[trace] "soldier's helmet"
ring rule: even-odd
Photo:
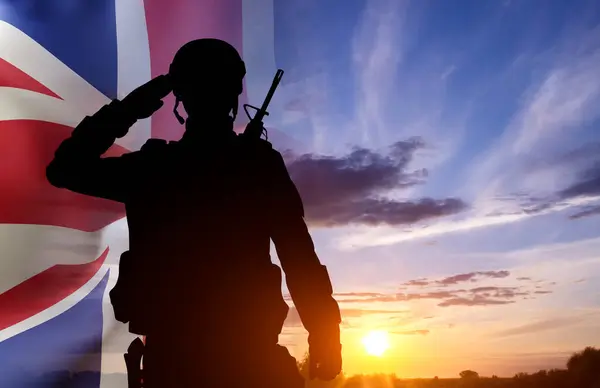
[[[169,70],[169,74],[173,87],[173,94],[185,104],[186,100],[198,98],[198,95],[223,96],[239,96],[243,90],[243,79],[246,73],[245,65],[238,51],[230,44],[222,40],[211,38],[204,38],[191,41],[182,46],[175,55]]]

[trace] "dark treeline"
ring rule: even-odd
[[[501,378],[494,376],[484,377],[472,370],[465,370],[457,374],[457,378],[442,378],[400,379],[392,375],[359,375],[347,376],[341,375],[329,382],[307,380],[306,388],[600,388],[600,349],[589,347],[572,355],[563,369],[541,370],[535,373],[519,373],[511,378]],[[100,379],[100,372],[87,372],[71,373],[67,371],[59,371],[39,376],[28,376],[32,380],[30,385],[23,380],[18,387],[38,387],[85,388],[98,386]],[[106,381],[114,382],[114,387],[123,387],[127,377],[123,374],[109,374],[103,376]],[[297,363],[302,374],[306,377],[308,373],[307,357]]]

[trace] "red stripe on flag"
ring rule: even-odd
[[[167,73],[170,64],[177,50],[184,44],[192,40],[205,37],[210,37],[225,40],[231,44],[241,53],[243,52],[242,41],[242,0],[180,0],[171,2],[163,1],[145,1],[145,7],[150,53],[151,73],[152,77]],[[175,100],[170,94],[165,100],[165,107],[152,116],[152,136],[168,140],[177,140],[182,136],[184,129],[176,120],[172,112]]]
[[[57,189],[48,183],[45,173],[46,167],[52,159],[59,144],[72,133],[72,128],[54,123],[26,120],[15,120],[13,121],[0,121],[0,166],[4,166],[0,170],[0,223],[51,225],[66,227],[89,232],[100,229],[125,216],[124,206],[120,203],[78,194],[65,189]],[[116,144],[106,155],[119,155],[127,151]]]
[[[78,290],[95,275],[105,260],[109,251],[107,247],[100,257],[90,263],[75,265],[56,265],[19,284],[0,295],[0,330],[18,323],[54,305]]]
[[[0,87],[10,87],[24,89],[61,99],[61,97],[57,95],[45,86],[24,72],[0,57]]]

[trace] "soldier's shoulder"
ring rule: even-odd
[[[162,154],[170,150],[174,149],[178,141],[169,141],[162,139],[154,138],[150,138],[141,146],[140,152],[146,155],[153,155]]]
[[[162,139],[154,138],[150,138],[143,144],[140,150],[144,152],[153,152],[159,150],[164,150],[168,146],[168,142],[166,140]]]
[[[277,152],[273,147],[273,145],[267,140],[262,138],[256,139],[258,138],[249,138],[243,134],[239,134],[237,137],[237,141],[240,146],[246,149],[253,150],[260,153],[264,155],[270,155]]]

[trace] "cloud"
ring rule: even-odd
[[[358,318],[366,316],[377,315],[404,315],[410,312],[406,310],[394,310],[372,309],[346,308],[340,309],[342,320],[345,320],[349,318]],[[284,324],[287,327],[302,327],[302,322],[300,318],[299,314],[297,310],[294,306],[290,306],[287,317]]]
[[[457,291],[436,291],[424,293],[407,293],[385,294],[381,294],[367,298],[343,299],[338,300],[339,303],[346,303],[369,302],[397,302],[417,300],[426,299],[442,299],[454,296],[456,292],[465,290],[459,290]]]
[[[595,215],[600,215],[600,205],[598,206],[591,206],[584,209],[568,217],[571,219],[574,220],[578,219]]]
[[[598,152],[600,148],[600,143],[585,145],[572,150],[567,153],[555,159],[563,165],[559,168],[567,172],[566,176],[571,177],[570,182],[565,178],[557,179],[558,182],[566,181],[563,188],[550,195],[543,197],[534,197],[525,194],[511,198],[521,205],[522,211],[532,215],[555,209],[565,205],[575,208],[576,212],[568,217],[573,220],[600,214],[600,206],[597,202],[600,198],[600,159]]]
[[[536,190],[542,186],[550,189],[554,182],[548,174],[532,175],[530,160],[533,155],[542,155],[551,149],[554,154],[570,144],[567,140],[574,134],[600,115],[597,104],[600,99],[600,79],[597,75],[597,69],[600,64],[600,52],[597,48],[596,38],[587,43],[588,48],[574,42],[582,41],[582,36],[574,36],[570,41],[566,40],[565,47],[556,50],[557,56],[551,58],[550,69],[546,71],[541,81],[531,85],[522,96],[523,104],[492,149],[486,150],[483,158],[474,165],[475,189],[479,191],[487,184],[486,194],[513,191],[528,188]],[[579,155],[566,153],[564,157],[576,159]],[[583,36],[594,35],[594,31],[586,31]],[[525,173],[528,179],[514,179],[522,178]]]
[[[541,205],[537,204],[532,207],[523,207],[516,203],[511,212],[500,211],[481,213],[481,209],[477,209],[477,205],[469,205],[472,210],[459,219],[439,219],[425,227],[407,228],[400,233],[396,227],[379,227],[375,229],[365,230],[356,229],[334,240],[337,248],[343,251],[350,251],[368,247],[383,246],[452,233],[465,232],[481,228],[514,223],[528,219],[532,217],[550,214],[600,201],[599,197],[578,198]]]
[[[487,285],[468,289],[451,287],[463,283],[470,283],[482,281],[492,281],[498,279],[504,279],[510,276],[510,272],[505,270],[496,271],[478,271],[450,276],[437,280],[422,278],[408,281],[402,284],[401,290],[415,290],[415,292],[381,293],[358,292],[348,293],[339,296],[349,297],[337,299],[339,303],[374,303],[407,302],[421,300],[438,300],[437,306],[441,307],[458,306],[478,306],[501,305],[514,303],[519,299],[529,299],[536,295],[552,294],[553,291],[547,288],[557,284],[553,282],[545,284],[545,288],[536,284],[540,282],[528,277],[520,277],[516,279],[521,282],[527,281],[527,285],[513,286],[505,286]]]
[[[510,275],[510,271],[486,271],[484,272],[474,272],[456,275],[445,278],[435,283],[442,285],[451,285],[456,284],[460,282],[471,281],[476,281],[480,278],[504,278]]]
[[[549,294],[553,292],[549,290],[532,290],[516,287],[479,287],[471,289],[441,290],[422,293],[409,293],[381,294],[367,298],[345,299],[339,299],[338,303],[363,303],[367,302],[372,303],[376,302],[380,303],[391,302],[406,302],[420,300],[441,300],[438,306],[443,307],[463,305],[461,306],[473,306],[496,305],[512,303],[519,297],[527,297],[536,294]]]
[[[391,334],[402,335],[428,335],[430,332],[430,330],[426,329],[420,329],[418,330],[398,331],[392,331]]]
[[[455,285],[462,282],[476,282],[485,278],[504,278],[509,276],[511,272],[504,270],[500,271],[485,271],[465,273],[451,276],[438,280],[429,280],[425,278],[410,280],[407,282],[403,283],[403,286],[430,286],[434,285],[443,286]]]
[[[525,160],[522,167],[524,171],[531,173],[538,173],[547,170],[554,170],[566,166],[570,171],[574,167],[588,164],[590,161],[597,160],[600,150],[600,142],[593,141],[572,148],[565,151],[561,150],[551,154],[531,155],[529,159]]]
[[[394,82],[389,82],[395,78],[404,53],[402,42],[406,1],[388,0],[386,1],[368,1],[352,43],[352,53],[353,67],[356,73],[356,116],[357,128],[360,133],[362,143],[373,142],[386,137],[389,126],[386,120],[386,114],[389,110],[390,97],[395,90]]]
[[[427,279],[423,278],[422,279],[418,279],[407,281],[409,282],[404,283],[404,285],[409,286],[426,286],[430,284],[430,283]]]
[[[334,293],[334,296],[351,297],[374,297],[383,295],[381,293],[365,292],[346,292],[344,293]]]
[[[288,161],[288,170],[300,193],[304,203],[307,222],[313,226],[330,227],[352,224],[373,225],[393,225],[410,224],[423,220],[458,213],[467,207],[463,201],[456,198],[437,199],[425,198],[410,200],[400,200],[382,197],[382,194],[394,189],[404,189],[423,183],[427,175],[427,170],[408,171],[408,166],[412,159],[414,152],[425,145],[420,138],[412,138],[405,141],[399,141],[393,144],[386,155],[364,148],[355,148],[347,155],[340,157],[306,154]]]
[[[598,161],[599,144],[589,127],[600,117],[600,79],[597,75],[597,70],[600,65],[600,34],[598,29],[587,30],[581,29],[578,35],[564,36],[563,45],[554,48],[553,55],[548,55],[549,61],[539,82],[533,83],[522,95],[523,104],[492,149],[485,151],[483,159],[474,164],[476,182],[472,188],[482,194],[479,202],[494,206],[493,196],[516,192],[525,193],[530,197],[542,196],[547,198],[540,201],[532,200],[533,209],[523,208],[530,216],[560,204],[564,205],[566,200],[585,195],[599,195],[600,189],[600,164],[586,172],[587,178],[569,184],[569,180],[580,167],[587,165],[592,158]],[[520,203],[517,197],[517,212]],[[569,185],[565,190],[564,185]]]
[[[398,300],[408,301],[412,300],[427,299],[441,299],[448,298],[454,296],[457,292],[461,292],[462,290],[457,291],[437,291],[425,293],[401,294],[397,294]]]
[[[480,295],[476,295],[471,298],[454,298],[448,299],[438,304],[438,306],[442,307],[455,306],[478,306],[497,305],[501,305],[515,303],[515,301],[509,300],[500,300],[488,298]]]
[[[569,36],[563,36],[562,44],[547,52],[534,54],[537,76],[533,78],[534,82],[525,90],[520,99],[523,103],[511,119],[501,135],[492,142],[490,148],[482,150],[480,158],[473,160],[465,174],[465,191],[459,194],[461,198],[473,198],[469,203],[469,212],[463,212],[460,217],[431,221],[427,228],[410,228],[399,233],[397,229],[380,227],[375,230],[357,230],[340,237],[336,242],[341,250],[351,250],[365,247],[395,244],[404,241],[522,221],[530,218],[584,205],[592,194],[600,197],[600,179],[597,167],[589,166],[587,178],[569,182],[570,178],[574,176],[572,167],[579,167],[591,158],[597,158],[597,138],[590,127],[600,116],[600,79],[597,75],[597,70],[600,66],[600,29],[588,30],[581,28]],[[548,161],[546,155],[560,155],[562,160]],[[526,200],[511,193],[523,193],[534,200]],[[581,215],[576,215],[574,219],[595,214],[584,210]],[[498,196],[512,196],[511,201],[500,201]]]
[[[579,180],[575,183],[563,190],[559,192],[559,196],[564,199],[581,196],[595,196],[600,195],[600,159],[598,159],[594,165],[586,169],[579,174]]]
[[[517,138],[513,145],[513,149],[517,152],[526,152],[536,146],[539,141],[549,141],[556,140],[566,130],[591,121],[597,117],[600,112],[596,106],[600,96],[600,80],[597,75],[597,69],[600,64],[600,51],[597,50],[591,54],[578,57],[550,71],[523,111],[519,120],[520,130]]]
[[[484,292],[482,293],[497,292],[504,292],[513,291],[519,288],[515,287],[500,287],[488,286],[486,287],[479,287],[471,289],[470,291],[475,293],[479,293]]]
[[[584,315],[576,316],[562,317],[544,320],[539,321],[504,330],[495,333],[495,336],[500,337],[516,336],[526,334],[537,333],[544,331],[552,330],[573,325],[583,321],[588,318],[588,315]]]

